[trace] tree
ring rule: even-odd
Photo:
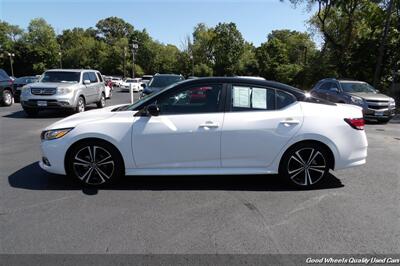
[[[108,17],[110,18],[103,19],[97,22],[96,27],[98,32],[98,36],[110,44],[114,43],[116,41],[121,38],[129,38],[130,35],[133,34],[134,29],[132,25],[126,22],[122,19],[117,17]]]
[[[214,29],[214,36],[212,40],[214,58],[215,62],[214,71],[216,75],[233,75],[238,73],[239,68],[239,64],[238,59],[242,56],[244,49],[244,40],[241,34],[234,23],[219,23]]]
[[[58,54],[60,50],[60,47],[57,41],[55,32],[53,28],[42,18],[32,19],[29,25],[27,33],[23,37],[25,42],[27,46],[28,54],[26,59],[31,62],[31,66],[32,72],[37,73],[41,73],[45,70],[49,68],[57,67],[58,63]]]

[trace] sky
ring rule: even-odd
[[[302,31],[307,31],[308,27],[306,22],[316,8],[314,7],[310,14],[305,6],[299,6],[295,7],[286,0],[282,2],[278,0],[219,0],[215,1],[207,0],[200,1],[196,0],[164,0],[132,1],[122,0],[117,1],[91,0],[60,0],[0,0],[0,19],[14,25],[18,25],[23,28],[27,27],[31,19],[41,17],[51,24],[58,35],[65,29],[76,27],[86,28],[95,26],[96,22],[109,16],[117,16],[132,24],[135,29],[141,30],[145,28],[153,38],[163,43],[168,43],[181,47],[186,35],[191,35],[195,26],[199,23],[204,23],[208,26],[214,26],[220,22],[234,22],[246,40],[257,46],[266,41],[268,33],[276,29],[286,29]]]

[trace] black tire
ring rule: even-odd
[[[99,102],[95,103],[97,104],[97,108],[104,108],[106,104],[106,98],[104,93],[102,93]]]
[[[28,117],[36,117],[38,115],[39,111],[40,110],[32,108],[24,107],[23,108],[24,111]]]
[[[314,142],[304,142],[293,146],[286,151],[281,160],[279,170],[279,174],[284,177],[287,183],[293,187],[307,189],[312,188],[321,183],[321,181],[325,179],[329,172],[329,166],[332,164],[329,152],[326,147]]]
[[[116,180],[124,175],[124,166],[122,157],[117,149],[111,144],[105,141],[99,140],[86,140],[73,145],[67,154],[66,163],[65,162],[67,175],[73,177],[82,183],[89,186],[103,186],[115,182]],[[94,154],[95,158],[92,157]]]
[[[2,96],[1,103],[3,106],[11,106],[13,102],[13,95],[11,91],[12,90],[6,89],[4,89],[3,92]]]
[[[84,112],[86,109],[86,104],[85,100],[83,96],[79,96],[78,100],[77,105],[74,110],[75,114],[76,113]]]

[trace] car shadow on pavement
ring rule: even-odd
[[[82,190],[83,194],[92,195],[97,194],[98,190],[194,190],[215,190],[238,191],[286,191],[299,190],[285,184],[282,180],[279,175],[272,175],[268,176],[262,175],[212,176],[214,175],[192,176],[137,176],[133,177],[129,176],[121,179],[114,183],[100,188],[86,187],[70,177],[51,174],[43,171],[39,166],[37,161],[15,172],[8,177],[9,183],[12,187],[17,188],[36,190]],[[318,186],[312,189],[331,189],[344,187],[340,180],[330,173],[329,176]]]
[[[26,113],[22,110],[21,110],[2,116],[6,118],[25,119],[33,119],[54,118],[64,118],[73,114],[73,113],[67,110],[46,110],[40,111],[37,115],[32,117],[28,117]],[[94,105],[92,106],[86,106],[86,111],[98,108]]]

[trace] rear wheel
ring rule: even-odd
[[[13,96],[10,90],[6,89],[3,91],[2,104],[2,105],[7,106],[11,106],[13,102]]]
[[[313,187],[318,183],[325,178],[329,171],[329,166],[331,165],[329,153],[326,148],[316,143],[310,143],[301,143],[290,148],[284,155],[281,160],[279,173],[288,181],[290,185],[301,188],[309,188]]]
[[[121,155],[114,146],[104,141],[98,140],[89,140],[75,145],[69,153],[66,164],[67,168],[67,174],[76,178],[87,185],[96,186],[104,185],[112,182],[124,174],[124,168]]]

